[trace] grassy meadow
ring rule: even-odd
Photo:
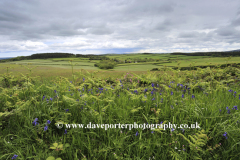
[[[139,63],[126,63],[118,64],[114,69],[108,70],[99,69],[93,65],[99,60],[92,60],[81,58],[58,58],[42,60],[38,59],[17,61],[0,64],[0,158],[6,160],[10,159],[63,160],[69,159],[78,160],[114,160],[125,159],[129,160],[188,159],[200,159],[204,160],[227,159],[238,160],[240,156],[240,114],[239,110],[240,102],[240,68],[229,66],[223,69],[209,68],[183,71],[171,69],[171,66],[185,66],[210,63],[214,64],[239,63],[239,57],[229,58],[221,58],[190,56],[173,56],[168,54],[158,55],[135,55],[107,55],[110,57],[124,60],[127,56],[132,60],[139,58],[152,58],[153,62]],[[136,124],[140,126],[133,128],[125,127],[109,128],[105,129],[106,125],[102,128],[101,124],[120,124]],[[166,65],[169,71],[148,71],[154,68],[162,68]],[[84,124],[82,128],[70,124]],[[88,124],[92,128],[85,128]],[[140,127],[146,125],[145,129]],[[157,62],[153,60],[161,59]]]

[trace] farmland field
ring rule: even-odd
[[[191,56],[172,56],[165,54],[163,55],[108,55],[109,58],[124,60],[128,57],[132,60],[137,59],[152,58],[153,61],[134,63],[119,63],[111,70],[102,70],[93,65],[101,60],[92,60],[80,58],[62,58],[27,60],[0,63],[0,129],[0,159],[11,159],[13,154],[17,154],[19,159],[81,159],[97,160],[110,159],[232,159],[238,159],[240,148],[240,114],[239,110],[240,102],[240,69],[230,66],[220,69],[210,68],[182,71],[178,70],[149,72],[154,68],[161,68],[165,66],[177,66],[180,61],[180,67],[188,66],[196,61],[195,65],[207,65],[206,62],[214,64],[239,63],[240,57],[235,57],[230,59],[222,58]],[[114,127],[109,124],[133,124],[123,127]],[[86,127],[81,127],[73,124],[82,124]],[[161,59],[158,63],[155,59]],[[145,129],[140,127],[145,125]],[[167,61],[169,63],[161,63]]]

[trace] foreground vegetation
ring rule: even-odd
[[[27,68],[28,72],[17,78],[7,68],[2,77],[0,92],[0,126],[2,131],[0,135],[0,159],[86,159],[96,160],[101,159],[218,159],[237,159],[240,155],[239,151],[240,131],[240,119],[239,106],[240,98],[239,81],[240,69],[230,66],[223,69],[213,69],[209,68],[192,71],[169,70],[165,72],[149,72],[145,74],[136,74],[128,72],[117,80],[113,78],[100,78],[96,77],[97,72],[80,71],[68,70],[71,75],[67,78],[58,76],[51,80],[43,80],[33,76],[35,68]],[[165,130],[160,128],[154,130],[135,128],[110,128],[106,130],[101,128],[68,128],[64,126],[60,129],[55,125],[59,123],[68,124],[90,124],[135,124],[170,124],[194,124],[198,123],[201,128],[176,128],[170,127]],[[73,63],[69,64],[74,67]]]

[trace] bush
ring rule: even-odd
[[[111,61],[107,60],[102,60],[104,61],[100,61],[99,63],[94,64],[95,67],[99,67],[101,69],[113,69],[115,67],[116,63],[116,62]]]

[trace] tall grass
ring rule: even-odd
[[[0,136],[0,159],[9,159],[13,158],[20,159],[88,159],[92,160],[107,159],[223,159],[237,159],[240,155],[239,150],[240,132],[239,93],[239,69],[231,67],[223,69],[199,69],[195,71],[177,71],[171,70],[172,75],[167,72],[160,74],[150,72],[140,75],[132,73],[128,73],[116,80],[110,77],[105,80],[93,76],[97,73],[81,72],[72,72],[72,78],[57,77],[51,80],[45,81],[30,75],[24,75],[17,79],[9,72],[2,75],[2,80],[0,90],[0,125],[1,129]],[[90,124],[135,124],[148,124],[186,124],[190,125],[198,123],[201,128],[169,128],[165,129],[159,128],[154,130],[137,128],[110,128],[106,130],[101,128],[67,128],[64,124],[62,129],[57,128],[58,123],[69,124]]]

